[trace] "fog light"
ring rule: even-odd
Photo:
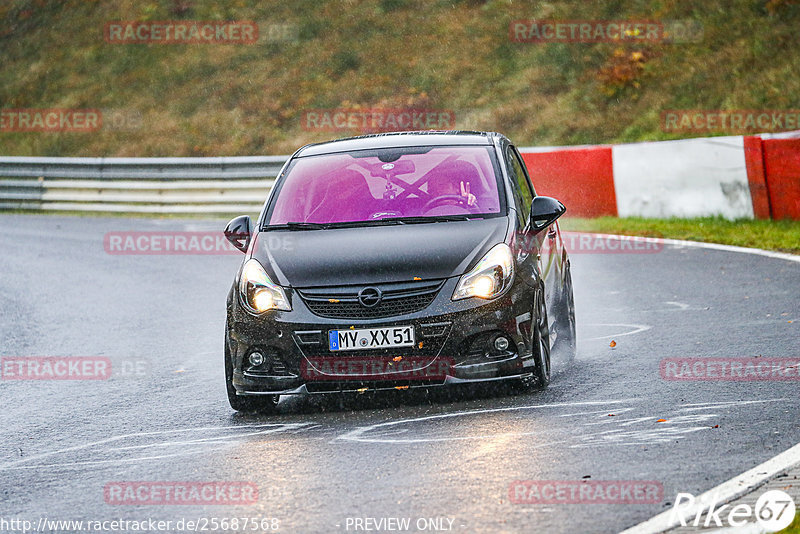
[[[503,336],[498,336],[494,341],[494,346],[497,351],[505,351],[509,346],[509,340]]]
[[[249,361],[252,366],[259,366],[263,364],[265,360],[264,355],[259,352],[252,352],[249,357]]]

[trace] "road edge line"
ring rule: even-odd
[[[700,495],[692,507],[682,508],[684,517],[691,517],[710,508],[711,504],[724,504],[749,493],[775,476],[800,463],[800,442],[792,447],[761,464],[745,472],[730,479]],[[658,534],[680,525],[680,519],[671,508],[645,521],[623,531],[619,534]]]

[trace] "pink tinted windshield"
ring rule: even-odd
[[[355,152],[298,158],[290,169],[279,192],[268,224],[275,225],[291,222],[326,223],[369,221],[399,217],[428,217],[499,213],[501,206],[491,147],[479,146],[433,147],[428,152],[415,154],[406,153],[397,158],[397,148],[369,152],[370,157],[358,157],[365,153]]]

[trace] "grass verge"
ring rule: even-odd
[[[800,534],[800,510],[795,517],[794,521],[785,529],[779,532],[778,534]]]

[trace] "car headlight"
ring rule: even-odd
[[[492,299],[503,293],[511,284],[514,272],[514,261],[510,247],[504,243],[500,243],[491,249],[478,263],[475,267],[461,277],[451,299],[458,300],[473,297]]]
[[[239,282],[239,293],[242,303],[248,311],[258,315],[271,310],[278,310],[291,311],[291,307],[282,288],[272,282],[260,263],[255,259],[250,259],[244,264]]]

